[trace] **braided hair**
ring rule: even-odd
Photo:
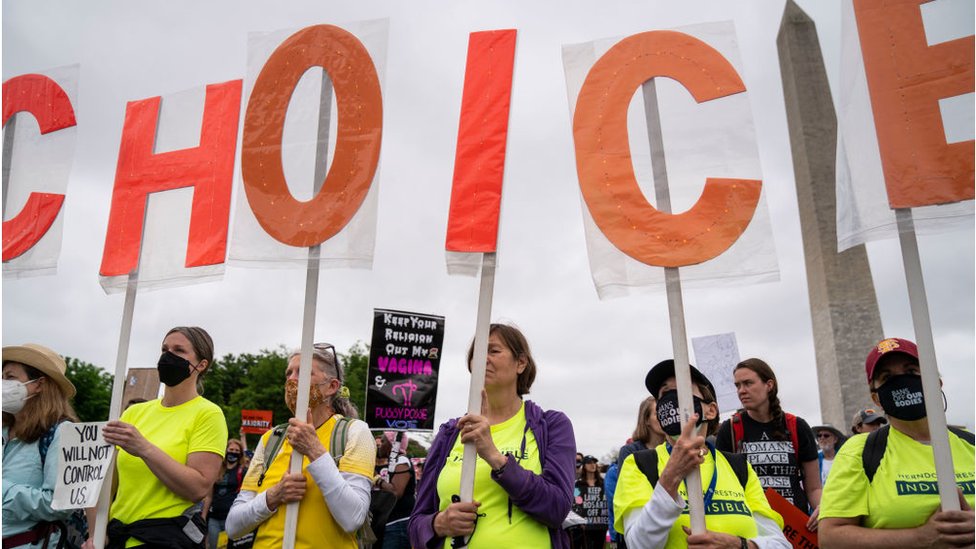
[[[773,431],[772,435],[774,440],[790,440],[790,435],[786,427],[785,416],[778,398],[778,383],[775,374],[769,365],[760,359],[756,358],[749,358],[738,363],[733,371],[745,368],[750,370],[757,374],[762,382],[765,383],[772,380],[773,386],[768,393],[769,412],[771,416],[772,420]]]

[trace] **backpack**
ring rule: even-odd
[[[70,549],[80,549],[88,537],[88,524],[84,509],[76,509],[65,519],[54,523],[61,531],[61,541],[58,546]],[[42,470],[45,465],[47,455],[54,438],[57,429],[62,422],[59,422],[50,428],[38,441],[38,448]]]
[[[656,449],[651,448],[646,450],[638,451],[633,454],[638,469],[646,476],[652,487],[656,485],[659,479],[658,462]],[[748,478],[749,469],[746,454],[732,453],[719,450],[728,462],[734,473],[740,485],[745,490]]]
[[[739,450],[738,443],[744,439],[744,426],[742,416],[742,412],[737,412],[731,417],[732,435],[732,451],[737,453]],[[797,419],[795,415],[788,413],[784,413],[784,417],[787,430],[790,435],[797,461],[798,469],[801,464],[799,457],[799,447],[797,429],[796,427]]]
[[[609,466],[604,478],[604,491],[607,503],[608,511],[608,531],[612,541],[616,542],[619,535],[614,529],[613,498],[619,475],[619,468],[615,460]]]
[[[885,425],[879,429],[868,434],[862,453],[862,463],[865,474],[870,484],[872,482],[885,452],[889,435],[890,425]],[[971,445],[976,445],[976,436],[972,433],[949,425],[947,430]]]
[[[340,460],[344,453],[350,426],[352,419],[337,414],[337,420],[330,436],[329,452],[338,467]],[[288,423],[284,423],[274,427],[265,444],[264,453],[264,466],[257,484],[261,486],[268,468],[282,447]],[[360,548],[371,546],[377,539],[372,528],[372,512],[367,512],[366,520],[356,532],[357,542]]]

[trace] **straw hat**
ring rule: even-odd
[[[15,362],[33,367],[49,377],[59,386],[69,399],[77,393],[75,387],[65,376],[66,364],[63,358],[52,350],[39,344],[28,343],[20,346],[7,346],[2,348],[2,363]]]

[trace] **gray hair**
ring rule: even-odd
[[[353,419],[358,419],[359,415],[354,404],[348,398],[341,395],[342,390],[345,386],[345,374],[334,346],[327,343],[315,343],[312,352],[313,364],[317,364],[320,371],[329,377],[337,379],[340,384],[340,390],[332,396],[328,404],[334,412]],[[288,360],[301,355],[301,349],[296,349],[290,353]]]

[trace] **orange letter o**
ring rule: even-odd
[[[379,82],[374,65],[366,49],[354,35],[340,28],[329,25],[317,25],[300,30],[283,42],[270,57],[255,82],[245,115],[242,145],[242,174],[246,195],[257,220],[267,233],[280,242],[298,247],[308,247],[322,243],[338,233],[358,210],[368,191],[378,164],[382,129],[382,102]],[[281,160],[281,146],[286,112],[293,90],[305,72],[312,66],[320,66],[329,74],[335,91],[338,114],[335,154],[320,192],[306,203],[295,200],[288,189]]]

